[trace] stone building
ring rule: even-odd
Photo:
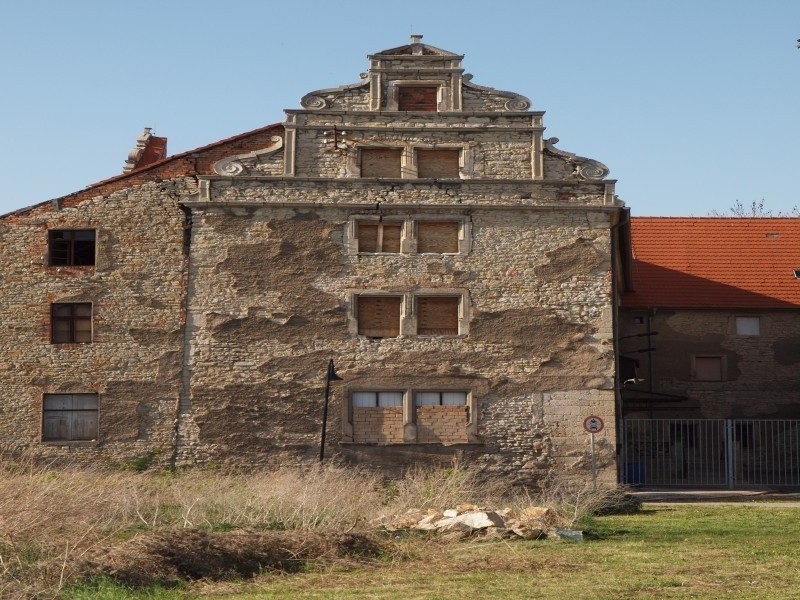
[[[169,158],[165,140],[145,132],[126,163],[125,172],[79,192],[3,216],[0,221],[3,279],[0,443],[54,459],[111,465],[150,453],[161,463],[187,465],[211,461],[250,466],[271,466],[315,460],[319,453],[324,376],[330,358],[342,379],[332,385],[326,455],[392,470],[416,462],[450,462],[455,458],[522,481],[535,481],[555,471],[587,475],[589,439],[581,424],[589,414],[603,417],[606,427],[597,437],[601,481],[616,482],[614,295],[620,284],[616,238],[626,213],[602,164],[555,148],[556,138],[544,138],[543,115],[523,96],[474,84],[461,65],[463,57],[425,44],[415,35],[409,44],[369,56],[369,68],[357,83],[310,93],[279,123]]]
[[[622,408],[628,432],[627,450],[638,456],[628,462],[639,466],[627,475],[638,483],[686,485],[715,484],[735,486],[800,485],[800,218],[635,218],[631,220],[633,257],[631,273],[632,288],[623,294],[619,323],[619,350],[623,376]]]

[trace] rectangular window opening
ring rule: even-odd
[[[398,296],[357,296],[356,301],[356,307],[358,327],[358,335],[374,338],[398,337],[400,333],[400,324],[402,297]]]
[[[90,441],[98,439],[99,407],[98,394],[45,394],[43,402],[43,416],[42,441]]]
[[[695,367],[694,372],[694,379],[698,381],[721,381],[723,378],[723,357],[719,356],[698,356],[694,358]]]
[[[737,335],[750,336],[760,336],[760,317],[735,317],[736,333]]]
[[[353,392],[351,397],[353,407],[372,407],[387,408],[402,407],[403,403],[403,391],[360,391]]]
[[[453,391],[421,391],[415,393],[415,404],[418,406],[465,406],[467,403],[467,392]]]
[[[51,343],[90,343],[92,339],[92,303],[52,303],[51,308]]]
[[[96,245],[96,235],[94,230],[49,230],[48,235],[49,266],[90,266],[95,265]]]
[[[371,253],[399,253],[401,246],[402,229],[403,225],[402,222],[357,221],[358,252]]]
[[[398,87],[398,111],[413,111],[436,112],[438,108],[438,86],[411,86],[406,85]]]
[[[389,178],[393,178],[397,179],[401,178],[401,162],[402,150],[398,148],[361,148],[360,153],[361,166],[360,173],[361,177]]]
[[[448,221],[419,221],[417,224],[417,253],[459,253],[459,239],[460,223]]]
[[[458,335],[460,297],[438,296],[421,296],[416,298],[417,308],[417,335]]]
[[[417,178],[451,178],[455,179],[459,178],[460,172],[460,149],[416,149],[417,165]]]

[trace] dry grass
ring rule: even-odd
[[[479,479],[474,471],[457,467],[440,470],[415,469],[399,480],[385,482],[376,475],[350,467],[331,465],[286,469],[273,472],[240,474],[193,470],[177,474],[166,472],[106,472],[72,469],[46,470],[30,462],[2,460],[0,468],[0,597],[51,598],[69,581],[101,573],[131,583],[174,582],[182,578],[240,576],[251,576],[253,564],[263,567],[348,555],[337,535],[363,529],[363,524],[381,514],[400,514],[411,508],[443,510],[466,502],[493,508],[510,505],[518,509],[532,504],[556,506],[564,516],[562,525],[569,525],[607,501],[607,497],[579,488],[551,486],[550,497],[513,496],[508,488]],[[207,562],[194,574],[181,567],[184,555]],[[362,537],[362,549],[378,543],[374,538]],[[370,557],[379,551],[372,547],[360,554]],[[275,531],[288,532],[282,539]],[[126,563],[125,556],[139,557]],[[230,566],[239,562],[241,570]]]

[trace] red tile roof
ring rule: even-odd
[[[629,308],[661,307],[666,308],[800,308],[800,281],[792,271],[800,269],[800,218],[699,218],[641,217],[631,219],[633,291],[623,293],[622,306]]]

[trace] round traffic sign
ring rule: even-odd
[[[601,417],[595,416],[590,416],[583,420],[583,426],[586,431],[590,433],[598,433],[602,431],[604,427],[604,423]]]

